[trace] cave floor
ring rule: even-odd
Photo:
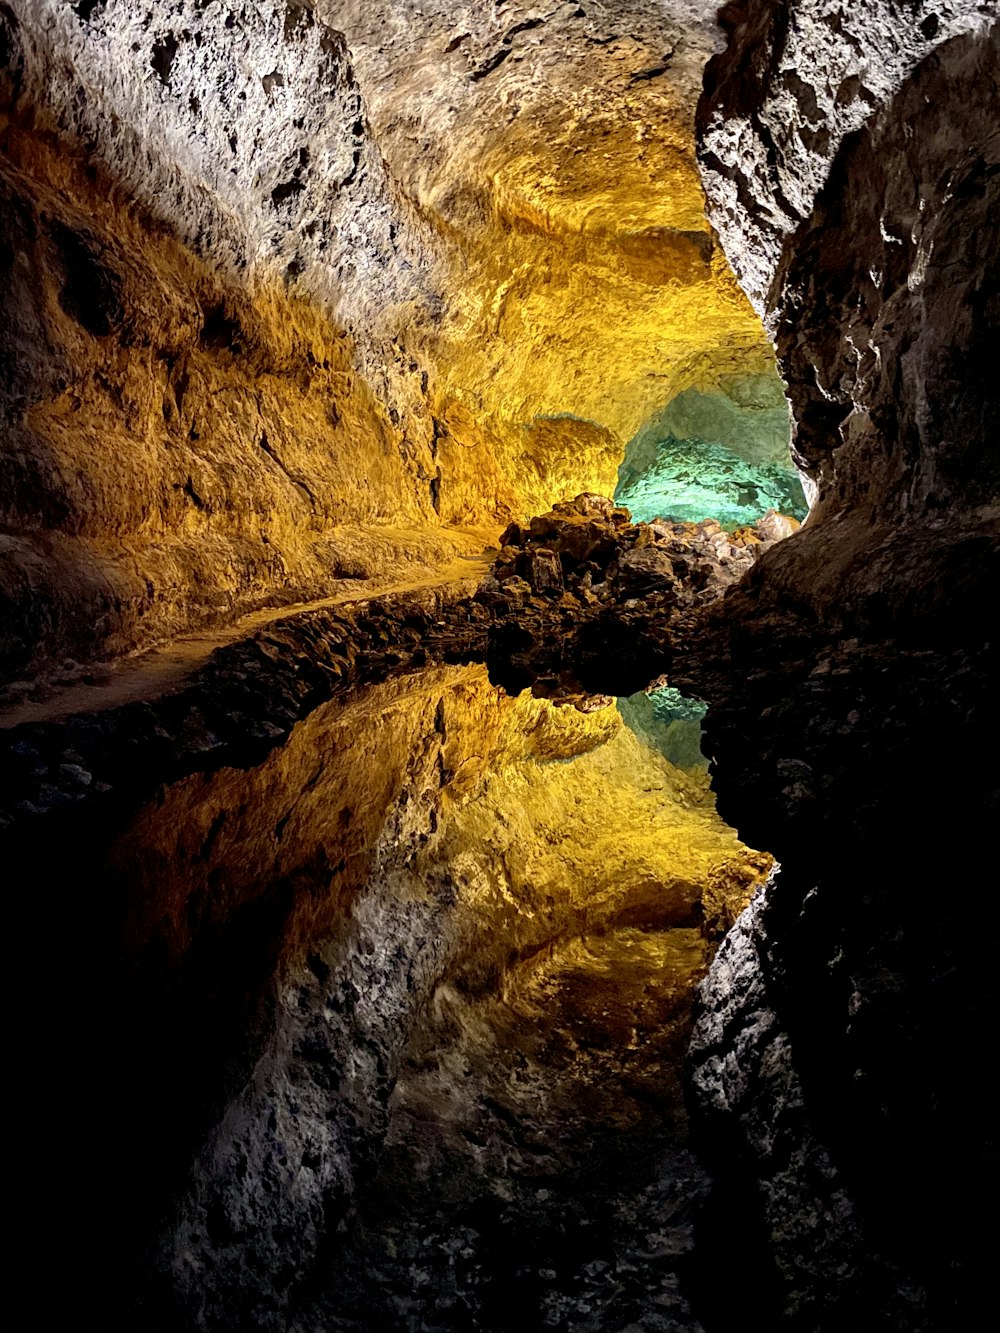
[[[374,1180],[361,1190],[311,1302],[292,1322],[296,1333],[466,1330],[697,1331],[698,1327],[681,1290],[681,1270],[693,1246],[693,1214],[708,1190],[708,1179],[689,1147],[680,1079],[694,985],[706,965],[706,944],[693,928],[648,932],[622,927],[606,934],[563,942],[515,970],[501,996],[469,997],[442,986],[410,1048],[393,1096],[389,1133]]]

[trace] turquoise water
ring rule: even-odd
[[[686,697],[673,687],[662,687],[647,693],[641,692],[627,698],[618,698],[617,705],[625,723],[639,738],[677,767],[687,770],[707,767],[708,762],[701,750],[702,721],[707,707],[699,701]]]
[[[749,462],[723,445],[694,438],[680,439],[670,436],[657,443],[655,461],[638,476],[623,464],[615,494],[616,502],[629,508],[634,521],[648,521],[659,517],[683,522],[714,518],[726,529],[753,523],[770,509],[802,520],[809,509],[799,478],[791,464]]]

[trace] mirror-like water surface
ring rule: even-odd
[[[702,899],[708,885],[744,894],[762,865],[717,817],[703,763],[673,763],[612,704],[587,713],[524,695],[511,699],[474,666],[431,669],[373,687],[313,713],[255,770],[228,769],[179,781],[138,814],[107,858],[107,874],[128,903],[127,969],[144,1001],[149,1044],[125,1114],[146,1116],[173,1145],[175,1209],[152,1258],[186,1311],[208,1324],[239,1317],[248,1328],[404,1329],[542,1327],[691,1327],[677,1265],[691,1245],[691,1211],[706,1185],[687,1143],[679,1075],[695,982],[708,963]]]

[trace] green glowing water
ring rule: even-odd
[[[630,509],[634,521],[649,521],[657,517],[681,521],[697,521],[712,517],[728,529],[753,523],[771,509],[803,520],[808,507],[799,478],[792,465],[773,462],[750,462],[723,445],[695,438],[679,439],[669,435],[656,445],[655,461],[637,475],[626,463],[621,468],[614,500]]]
[[[673,687],[662,687],[647,693],[641,692],[627,698],[618,698],[617,705],[625,723],[639,738],[677,767],[687,770],[707,768],[708,761],[701,751],[702,721],[707,707],[699,701],[686,697]]]

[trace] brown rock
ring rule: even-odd
[[[668,592],[676,592],[678,586],[673,563],[669,555],[661,549],[652,545],[636,547],[622,556],[619,561],[618,586],[619,595],[624,598],[646,596]]]
[[[562,593],[564,584],[562,566],[558,553],[543,547],[529,550],[523,558],[522,572],[526,574],[532,588],[539,593]]]
[[[769,510],[754,526],[754,531],[762,542],[773,542],[781,540],[791,535],[799,529],[801,525],[794,517],[782,515],[773,510]]]

